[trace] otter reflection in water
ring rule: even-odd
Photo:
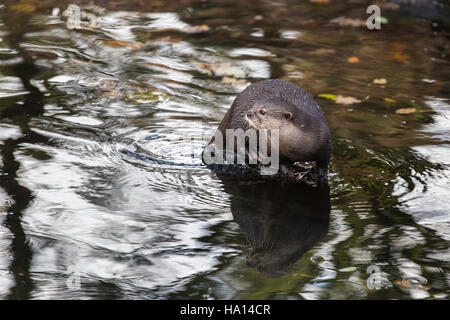
[[[326,236],[329,227],[330,201],[329,188],[327,184],[315,187],[304,183],[280,183],[280,181],[271,181],[260,183],[244,181],[227,176],[221,176],[225,191],[231,195],[231,208],[234,219],[247,235],[251,246],[251,252],[247,258],[247,265],[258,270],[266,277],[278,277],[289,271],[293,264],[299,259],[319,241]]]

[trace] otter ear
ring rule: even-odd
[[[285,112],[284,115],[286,119],[287,120],[291,120],[293,118],[293,114],[290,112]]]

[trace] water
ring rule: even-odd
[[[132,2],[125,4],[98,1],[97,6],[81,4],[82,19],[79,26],[69,24],[63,13],[69,3],[28,1],[2,5],[0,23],[0,165],[0,298],[5,299],[370,299],[448,299],[450,290],[450,203],[447,196],[450,185],[450,81],[448,29],[439,23],[402,14],[397,10],[381,10],[388,20],[379,32],[351,26],[335,18],[366,19],[364,4],[356,2],[322,5],[293,1],[268,2],[238,6],[232,1],[189,3],[155,2],[151,8]],[[283,78],[297,83],[314,96],[327,117],[334,143],[329,188],[272,181],[262,183],[212,172],[195,157],[204,144],[200,135],[211,136],[236,95],[250,83],[267,78]],[[350,96],[362,102],[346,105],[318,96],[322,94]],[[407,107],[407,114],[395,113]]]

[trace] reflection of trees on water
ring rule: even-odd
[[[23,212],[29,205],[33,197],[31,191],[21,185],[17,180],[17,175],[20,165],[14,154],[22,143],[45,143],[47,139],[31,131],[28,124],[31,118],[43,113],[43,94],[30,82],[39,71],[30,57],[26,54],[21,46],[23,35],[27,29],[28,15],[16,15],[8,16],[4,15],[2,19],[9,34],[4,37],[4,41],[8,44],[9,48],[18,51],[17,55],[23,61],[8,68],[11,74],[20,78],[24,87],[29,92],[20,103],[14,103],[8,106],[3,106],[1,113],[2,119],[9,119],[20,126],[22,135],[18,138],[10,138],[4,141],[1,147],[2,173],[0,177],[0,185],[7,193],[12,200],[4,224],[9,229],[13,236],[10,249],[12,257],[10,268],[15,280],[15,284],[10,290],[9,299],[28,299],[33,288],[33,284],[29,273],[32,256],[32,252],[21,222]]]

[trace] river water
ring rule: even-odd
[[[285,0],[238,5],[239,1],[154,1],[150,6],[139,2],[73,1],[15,1],[0,6],[0,299],[449,299],[450,288],[450,57],[449,29],[440,22],[407,15],[393,5],[383,8],[381,30],[369,30],[362,24],[367,18],[365,1],[311,2]],[[232,175],[222,176],[202,165],[198,154],[239,92],[252,82],[269,78],[282,78],[300,85],[314,97],[326,115],[334,143],[328,186],[278,181],[257,183]]]

